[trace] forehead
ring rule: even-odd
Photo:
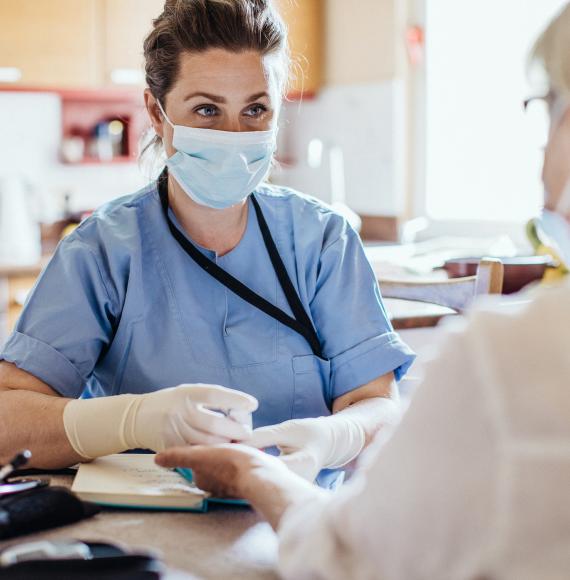
[[[273,75],[268,75],[267,60],[259,52],[255,51],[232,52],[221,49],[211,49],[205,52],[197,53],[183,52],[180,57],[178,77],[171,91],[173,97],[181,96],[185,93],[199,91],[219,95],[231,95],[237,98],[242,95],[249,95],[259,92],[273,92],[272,79]]]

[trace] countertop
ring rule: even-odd
[[[42,270],[52,257],[50,254],[42,257],[38,263],[27,265],[20,265],[0,264],[0,278],[31,276],[38,276]]]
[[[72,525],[1,542],[0,550],[10,544],[41,539],[78,539],[118,543],[136,549],[158,551],[169,570],[168,578],[254,580],[277,580],[275,569],[277,558],[277,539],[269,524],[265,523],[250,508],[213,506],[208,513],[119,510],[105,510],[91,518]],[[55,476],[51,478],[52,485],[71,486],[73,476]]]

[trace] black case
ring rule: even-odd
[[[60,526],[67,525],[92,516],[101,510],[98,506],[82,501],[65,487],[43,487],[5,496],[0,499],[0,539],[5,539]]]
[[[159,579],[164,570],[162,564],[149,554],[130,554],[125,552],[119,547],[109,544],[93,542],[83,542],[89,546],[94,557],[90,560],[34,560],[18,563],[5,568],[0,568],[0,580],[62,580],[66,579],[91,580],[102,579],[125,580],[150,580]]]

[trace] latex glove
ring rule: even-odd
[[[170,447],[192,444],[216,444],[247,439],[252,435],[251,413],[257,409],[257,400],[248,394],[216,385],[198,384],[186,384],[141,395],[122,395],[71,401],[65,407],[63,417],[65,430],[70,443],[76,453],[88,459],[136,448],[151,449],[158,452]],[[218,409],[223,412],[216,412],[211,409]]]
[[[351,417],[343,417],[341,413],[328,417],[289,420],[277,425],[262,427],[254,430],[252,438],[245,443],[258,448],[264,448],[276,446],[280,449],[282,461],[294,472],[310,481],[314,480],[322,468],[337,468],[347,464],[359,454],[365,445],[365,432],[362,426]]]

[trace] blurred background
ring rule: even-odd
[[[277,0],[290,31],[291,48],[297,65],[282,115],[278,156],[280,164],[271,180],[288,185],[333,204],[352,218],[378,268],[403,274],[421,274],[435,270],[448,258],[491,254],[503,257],[533,253],[524,226],[539,211],[542,202],[541,157],[547,129],[546,113],[537,105],[523,111],[522,100],[545,91],[527,68],[529,45],[565,0],[345,0]],[[163,0],[0,0],[0,276],[13,282],[0,287],[0,304],[10,305],[8,325],[12,324],[25,295],[65,229],[111,198],[136,191],[152,177],[137,162],[141,134],[149,127],[143,105],[142,41],[162,8]]]

